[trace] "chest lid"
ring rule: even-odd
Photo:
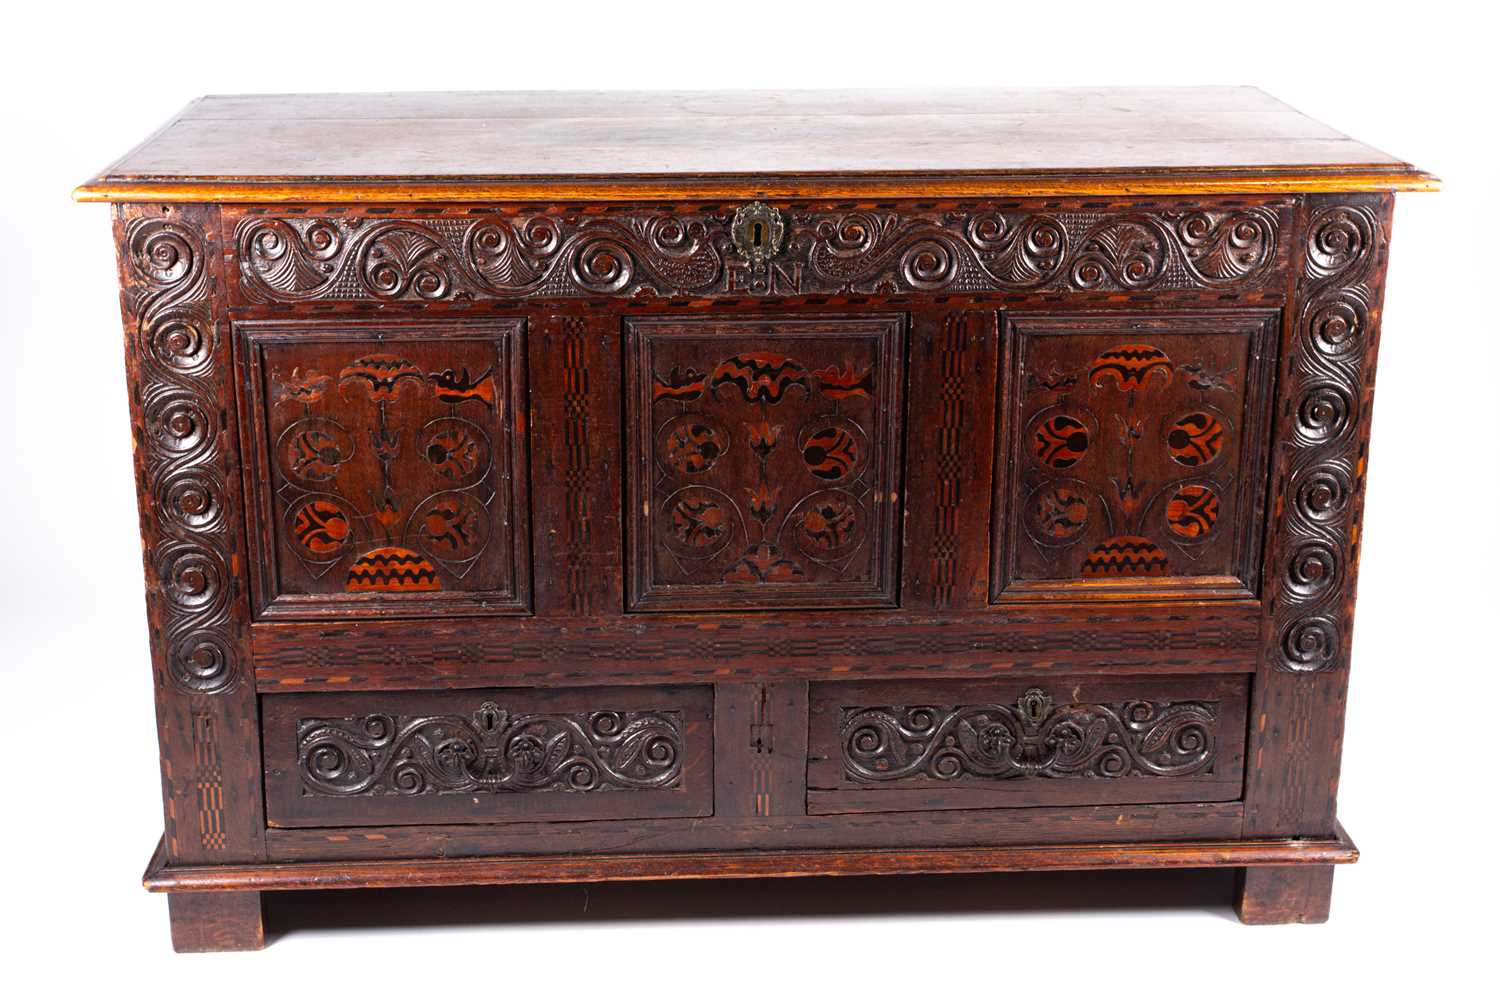
[[[74,192],[82,201],[371,202],[502,200],[634,201],[677,198],[964,197],[1424,190],[1438,182],[1409,164],[1346,136],[1251,87],[950,90],[428,93],[207,96],[194,101],[161,129]]]

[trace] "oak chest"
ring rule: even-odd
[[[1325,919],[1334,865],[1357,857],[1334,816],[1367,446],[1393,192],[1435,187],[1428,176],[1244,88],[1104,91],[405,95],[203,98],[76,194],[114,206],[167,823],[146,886],[168,893],[179,950],[258,947],[261,892],[309,888],[776,875],[1223,866],[1241,869],[1239,914],[1250,923]]]

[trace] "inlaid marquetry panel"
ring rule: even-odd
[[[271,617],[399,613],[419,609],[464,612],[526,611],[529,603],[524,440],[517,428],[517,409],[523,399],[522,320],[508,319],[479,324],[370,325],[331,327],[314,324],[241,323],[247,361],[248,420],[258,465],[255,487],[260,511],[258,577],[262,613]]]
[[[1253,593],[1260,520],[1256,500],[1262,488],[1276,319],[1271,311],[1248,311],[1190,314],[1008,316],[1007,333],[1011,362],[1000,468],[1009,470],[997,482],[993,596],[1005,598],[1100,594]]]
[[[629,408],[630,604],[633,609],[697,608],[886,607],[895,605],[898,514],[898,430],[901,411],[903,317],[880,315],[860,318],[735,321],[652,319],[629,320]]]

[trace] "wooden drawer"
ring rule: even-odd
[[[266,696],[262,708],[268,824],[281,827],[605,819],[708,816],[712,813],[712,689],[706,686],[561,689],[512,689]]]
[[[1180,679],[1104,679],[1096,677],[924,682],[819,683],[811,686],[808,797],[809,813],[835,813],[1232,800],[1241,797],[1248,678],[1239,675]]]

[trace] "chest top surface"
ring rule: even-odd
[[[951,90],[423,93],[211,96],[201,98],[74,193],[80,200],[260,202],[327,200],[393,201],[539,198],[591,200],[636,200],[678,197],[1014,196],[1420,190],[1436,186],[1435,179],[1393,156],[1356,141],[1252,87]]]

